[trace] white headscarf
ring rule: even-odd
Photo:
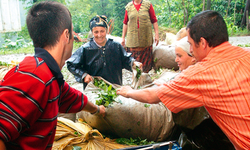
[[[180,40],[176,42],[175,46],[178,47],[182,48],[185,52],[187,52],[188,55],[192,56],[192,54],[190,52],[190,45],[187,41],[187,36],[185,37]]]

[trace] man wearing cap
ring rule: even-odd
[[[107,17],[103,15],[101,16],[97,15],[90,20],[89,25],[90,28],[94,37],[90,39],[90,41],[82,46],[78,49],[76,51],[67,62],[67,67],[70,72],[74,75],[76,80],[84,85],[84,89],[89,82],[93,80],[92,76],[100,76],[111,83],[122,85],[122,69],[124,68],[128,70],[132,71],[132,65],[138,65],[142,67],[141,63],[135,61],[131,56],[131,54],[128,54],[122,46],[118,43],[106,37],[107,33],[108,26],[107,21]]]

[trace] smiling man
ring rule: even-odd
[[[214,121],[227,136],[237,150],[245,149],[249,149],[250,145],[250,99],[250,83],[249,85],[250,77],[250,52],[246,51],[239,47],[232,46],[228,41],[228,34],[226,24],[222,16],[218,12],[209,10],[201,12],[191,19],[187,26],[188,34],[188,42],[191,44],[190,51],[198,62],[180,73],[175,79],[158,87],[140,90],[134,90],[127,86],[125,86],[117,90],[117,94],[143,102],[148,103],[156,103],[163,102],[172,112],[176,113],[184,109],[204,106]]]
[[[132,66],[139,65],[142,69],[142,64],[135,61],[131,54],[128,54],[122,46],[117,42],[113,41],[113,39],[107,39],[106,35],[107,35],[108,26],[107,21],[107,17],[103,15],[101,16],[97,15],[90,20],[89,25],[90,28],[94,37],[90,39],[90,42],[86,43],[77,50],[67,62],[67,66],[69,71],[73,74],[78,82],[83,83],[84,89],[88,83],[93,80],[93,76],[100,76],[111,83],[122,85],[122,69],[126,69],[132,71]]]

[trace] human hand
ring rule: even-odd
[[[94,112],[90,114],[95,115],[102,115],[100,116],[105,117],[105,107],[102,105],[99,106],[97,105],[96,104],[97,110]]]
[[[84,79],[84,82],[87,83],[91,82],[93,80],[92,75],[91,77],[88,73]]]
[[[155,36],[155,40],[154,38],[156,45],[156,47],[159,43],[159,35],[157,33]]]
[[[122,38],[121,44],[124,48],[125,46],[125,38]]]
[[[121,88],[117,89],[116,93],[119,95],[123,96],[127,98],[130,98],[128,96],[128,92],[132,90],[134,90],[129,86],[122,86]]]
[[[102,105],[99,106],[100,110],[99,115],[102,115],[100,116],[105,117],[106,113],[105,111],[105,107]]]
[[[143,66],[141,62],[135,61],[133,63],[133,68],[137,68],[135,67],[138,66],[142,72],[143,70]]]

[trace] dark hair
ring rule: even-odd
[[[214,47],[219,45],[224,42],[228,41],[228,33],[226,24],[223,18],[219,13],[215,11],[208,10],[199,13],[193,17],[187,25],[187,31],[189,28],[189,32],[188,30],[190,36],[194,41],[197,45],[200,41],[200,38],[203,37],[208,42],[210,47]]]
[[[51,1],[46,1],[38,3],[37,3],[32,6],[28,13],[26,20],[26,22],[29,33],[30,36],[33,41],[34,47],[40,47],[42,48],[46,46],[53,46],[58,42],[61,35],[66,28],[67,30],[68,28],[70,36],[69,37],[71,40],[72,36],[72,32],[71,34],[72,26],[71,15],[68,9],[62,4],[57,2]]]

